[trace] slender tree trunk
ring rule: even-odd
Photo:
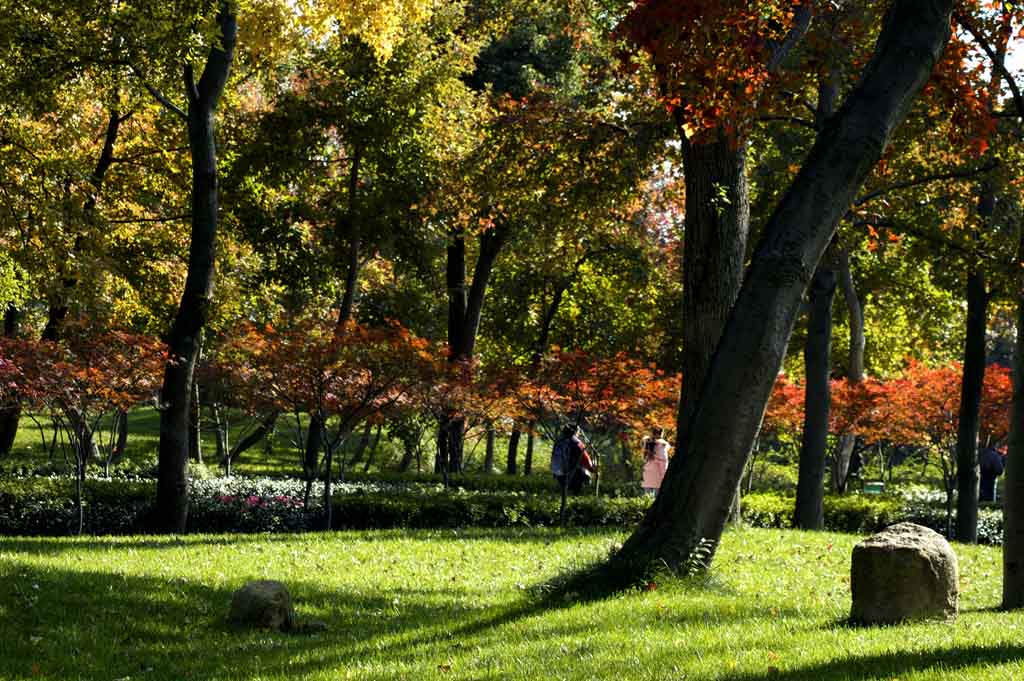
[[[363,430],[357,443],[356,450],[349,461],[349,468],[358,465],[367,449],[370,442],[373,424],[368,421],[364,423]]]
[[[685,204],[686,208],[683,262],[682,357],[682,383],[677,422],[677,437],[685,432],[710,362],[741,283],[749,228],[749,193],[746,172],[746,143],[728,138],[723,132],[705,143],[685,142],[685,134],[681,133],[684,138],[683,153],[686,190]]]
[[[532,474],[533,457],[535,437],[533,431],[533,425],[531,422],[527,436],[527,442],[524,461],[524,475],[528,476]]]
[[[830,405],[830,389],[832,305],[836,286],[836,274],[827,256],[818,266],[810,286],[808,327],[805,349],[805,415],[799,463],[798,481],[794,519],[795,527],[820,531],[824,526],[823,510],[824,480]]]
[[[447,251],[446,277],[449,305],[448,330],[450,362],[471,361],[475,352],[475,345],[481,319],[486,290],[498,256],[509,235],[508,225],[501,224],[480,235],[479,253],[474,269],[472,283],[466,288],[466,248],[464,234],[460,231],[453,232]],[[445,470],[454,473],[462,472],[465,424],[461,417],[450,412],[441,419],[439,430],[447,435],[449,442],[443,451]]]
[[[343,328],[345,324],[353,318],[355,303],[358,292],[358,280],[360,268],[361,230],[360,220],[357,214],[357,197],[358,183],[362,154],[361,149],[355,148],[350,169],[348,187],[348,209],[345,222],[347,223],[348,233],[347,269],[344,293],[339,313],[339,327]]]
[[[16,437],[21,415],[21,405],[16,399],[0,407],[0,459],[10,455]],[[19,331],[20,313],[17,307],[13,304],[9,304],[5,310],[4,319],[4,336],[10,338],[16,337]]]
[[[508,445],[507,454],[506,474],[511,475],[516,475],[518,466],[518,447],[521,436],[521,432],[517,427],[511,433]]]
[[[264,417],[256,428],[247,434],[232,447],[228,450],[227,459],[221,459],[221,463],[228,469],[235,464],[240,456],[265,438],[269,437],[273,431],[280,414],[278,411],[272,411]]]
[[[709,564],[718,546],[734,492],[754,442],[802,300],[819,260],[867,174],[872,170],[926,80],[949,38],[952,0],[894,0],[886,15],[873,58],[840,111],[824,125],[797,176],[769,219],[713,359],[680,449],[670,465],[660,493],[639,527],[605,567],[605,575],[612,584],[629,584],[646,577],[656,565],[682,571],[695,562]]]
[[[222,33],[219,45],[211,49],[199,83],[194,82],[191,66],[185,67],[185,82],[188,99],[187,123],[192,164],[191,209],[191,237],[185,286],[175,319],[167,336],[168,355],[160,398],[160,435],[156,511],[158,527],[163,531],[180,533],[186,531],[188,514],[188,432],[194,367],[198,355],[200,334],[205,324],[212,296],[218,210],[218,190],[214,127],[214,113],[225,84],[232,59],[237,33],[237,25],[234,4],[223,0],[219,7],[217,22]]]
[[[488,426],[486,433],[486,443],[485,456],[482,469],[483,473],[488,474],[493,473],[495,453],[495,431],[493,426]]]
[[[415,447],[412,446],[411,442],[407,440],[403,440],[403,455],[398,465],[397,470],[399,473],[403,473],[409,470],[415,458]]]
[[[839,282],[847,308],[849,323],[850,339],[848,381],[852,384],[863,382],[865,373],[864,362],[865,339],[863,311],[854,285],[848,250],[840,249],[838,254]],[[841,435],[837,444],[832,464],[832,485],[834,492],[845,493],[847,484],[850,464],[856,443],[856,433],[849,432]]]
[[[193,388],[192,401],[189,426],[189,459],[200,464],[203,464],[201,425],[201,418],[202,406],[198,383],[194,383]]]
[[[378,446],[380,442],[383,424],[378,423],[376,428],[372,444],[370,445],[368,455],[365,463],[363,467],[363,473],[367,473],[369,470],[375,458],[378,451]]]
[[[1013,392],[1007,460],[1003,485],[1003,508],[1004,520],[1003,543],[1003,575],[1002,608],[1007,609],[1016,609],[1024,607],[1024,224],[1019,224],[1018,229],[1019,240],[1015,281],[1017,310],[1016,331],[1016,340],[1013,357]]]
[[[987,312],[988,296],[983,274],[975,271],[968,274],[967,289],[967,321],[956,454],[957,501],[956,522],[956,539],[966,543],[977,543],[979,476],[977,447],[980,424],[980,410],[985,371]]]

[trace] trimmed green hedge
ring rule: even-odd
[[[914,522],[931,528],[942,534],[946,533],[946,514],[940,493],[877,496],[852,493],[845,495],[827,495],[824,499],[824,522],[827,530],[864,534],[872,533],[897,522]],[[742,516],[749,525],[770,528],[793,528],[795,497],[779,492],[752,492],[743,497]],[[1002,542],[1003,521],[1002,512],[998,506],[987,505],[979,509],[978,543],[998,544]]]
[[[542,495],[517,492],[479,492],[415,484],[349,483],[338,487],[332,498],[332,529],[537,526],[558,524],[559,499],[549,486]],[[189,530],[197,532],[267,532],[321,529],[324,515],[319,502],[319,490],[314,490],[309,510],[303,507],[301,480],[235,479],[194,481],[191,491]],[[62,478],[27,478],[0,481],[0,535],[67,535],[77,528],[73,480]],[[95,479],[86,481],[83,498],[85,532],[91,534],[143,534],[152,526],[151,515],[155,500],[155,486],[152,482]],[[645,498],[610,498],[587,495],[568,499],[567,522],[575,526],[632,526],[640,520],[650,502]]]

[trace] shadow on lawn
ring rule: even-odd
[[[823,679],[840,678],[851,681],[883,680],[914,672],[937,668],[948,674],[962,668],[1006,664],[1024,659],[1024,645],[1005,646],[985,646],[971,645],[920,651],[893,652],[875,655],[838,658],[827,663],[788,670],[771,671],[757,674],[743,674],[727,677],[732,681],[818,681]]]
[[[224,621],[232,593],[241,582],[214,586],[178,576],[126,575],[90,569],[86,562],[81,571],[8,562],[0,564],[0,678],[49,677],[104,681],[129,677],[149,680],[283,678],[351,670],[367,663],[407,669],[410,678],[417,678],[472,649],[498,648],[514,636],[523,662],[541,678],[546,661],[536,652],[566,638],[583,641],[594,634],[594,614],[554,616],[511,631],[506,626],[578,604],[574,601],[559,602],[525,598],[490,606],[478,590],[454,586],[432,589],[404,588],[372,593],[344,588],[326,588],[315,581],[288,581],[300,616],[326,620],[329,630],[311,635],[232,631]],[[815,681],[828,678],[881,679],[938,666],[948,670],[1024,659],[1024,646],[971,646],[918,652],[895,652],[870,656],[851,656],[816,666],[729,677],[738,681]],[[651,613],[675,626],[691,623],[716,624],[790,615],[740,603],[725,610],[720,604],[691,602],[684,610]],[[598,666],[587,671],[595,679],[615,672]],[[378,678],[383,671],[361,668],[359,677]],[[599,626],[615,627],[615,623],[598,617]]]
[[[240,679],[278,674],[283,678],[335,668],[343,669],[374,658],[423,665],[425,646],[428,660],[435,649],[440,664],[468,638],[548,609],[546,604],[526,599],[500,607],[453,605],[473,601],[471,592],[448,586],[443,590],[393,589],[380,596],[342,589],[326,589],[313,582],[288,581],[300,618],[310,616],[327,621],[328,631],[311,635],[232,631],[225,619],[234,587],[214,587],[189,579],[114,574],[92,570],[74,571],[8,563],[0,566],[0,678],[52,677],[110,681],[144,674],[145,679]],[[545,635],[576,635],[583,627],[556,621]]]

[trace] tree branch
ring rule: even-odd
[[[144,76],[141,72],[133,63],[129,62],[128,65],[130,69],[139,80],[150,95],[166,109],[172,113],[187,121],[187,113],[177,106],[159,90],[147,82]]]
[[[916,179],[898,183],[871,192],[855,200],[853,205],[857,206],[894,191],[905,189],[936,181],[956,179],[967,179],[991,171],[999,165],[995,159],[988,161],[980,167],[972,169],[964,169],[956,170],[945,173],[935,174]]]
[[[758,117],[758,120],[764,122],[786,122],[791,123],[814,130],[817,130],[816,125],[811,121],[794,116],[785,116],[767,115]]]
[[[106,220],[108,224],[125,224],[148,223],[181,221],[191,219],[191,214],[181,214],[183,215],[165,216],[148,218],[144,217]]]
[[[1005,65],[1005,60],[999,57],[996,52],[982,34],[974,25],[971,19],[961,12],[955,12],[953,16],[956,21],[968,31],[992,62],[994,69],[998,71],[1007,84],[1011,92],[1019,116],[1024,117],[1024,98],[1013,76]]]

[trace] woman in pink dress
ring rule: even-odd
[[[652,429],[652,435],[643,439],[644,458],[642,484],[645,494],[656,497],[668,466],[668,453],[671,447],[663,437],[663,430],[659,428]]]

